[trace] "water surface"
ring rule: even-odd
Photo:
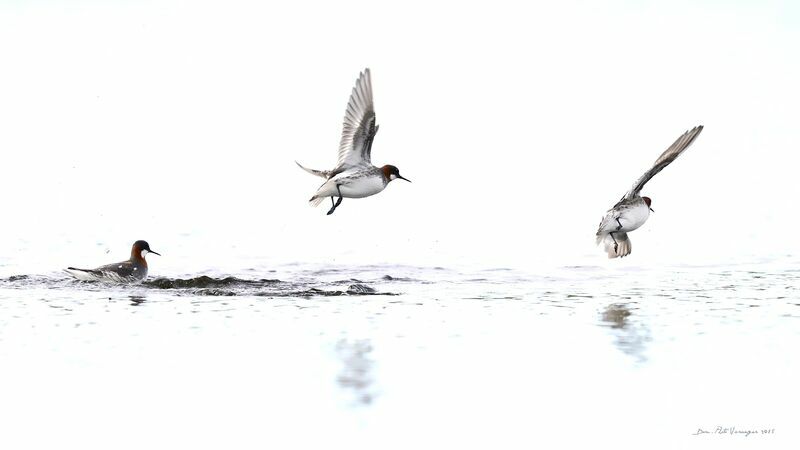
[[[796,355],[800,337],[800,266],[790,256],[725,265],[638,268],[589,265],[556,267],[543,271],[378,265],[370,266],[307,265],[255,266],[238,272],[151,278],[143,284],[123,286],[74,281],[59,273],[7,275],[0,280],[0,399],[0,419],[7,442],[27,442],[31,448],[80,445],[88,447],[302,448],[306,447],[397,448],[443,447],[530,448],[543,443],[567,446],[596,441],[598,447],[647,443],[653,448],[725,448],[735,439],[756,441],[765,446],[793,442],[797,435],[784,407],[800,401],[796,384],[800,370]],[[719,425],[746,428],[776,428],[774,436],[692,436],[700,428],[712,430]]]

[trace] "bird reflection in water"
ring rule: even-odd
[[[624,353],[634,357],[641,362],[645,360],[644,352],[646,344],[651,340],[649,331],[640,323],[630,319],[633,315],[630,305],[615,303],[607,306],[601,314],[602,324],[611,328],[616,339],[616,346]]]
[[[373,381],[371,372],[374,362],[368,357],[372,351],[372,346],[368,340],[358,340],[350,341],[342,338],[336,345],[336,352],[343,363],[343,367],[337,378],[338,384],[344,389],[352,391],[358,404],[367,405],[371,404],[374,399],[374,395],[371,391]]]

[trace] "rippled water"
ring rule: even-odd
[[[648,443],[648,448],[726,448],[752,441],[764,446],[796,442],[795,424],[787,422],[786,405],[798,405],[800,318],[800,264],[791,256],[726,265],[637,268],[610,265],[560,267],[544,271],[397,266],[335,266],[289,265],[186,278],[153,278],[140,285],[121,286],[75,281],[60,273],[10,275],[0,280],[0,392],[3,439],[27,443],[33,448],[81,445],[111,448],[304,448],[308,447],[397,448],[535,448],[537,444],[610,446]],[[718,426],[776,430],[773,435],[693,435],[699,428],[712,431]]]

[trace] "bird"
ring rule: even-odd
[[[81,269],[73,267],[69,267],[64,271],[77,279],[84,281],[100,281],[119,282],[123,283],[130,282],[139,282],[146,278],[148,271],[148,267],[145,257],[146,254],[151,253],[161,256],[159,253],[151,250],[149,244],[143,240],[137,240],[132,246],[130,259],[122,262],[106,265],[93,269]]]
[[[703,129],[702,124],[685,132],[669,147],[660,155],[651,168],[644,173],[633,185],[629,191],[607,212],[601,221],[596,234],[596,245],[603,243],[609,258],[623,257],[631,254],[632,246],[628,233],[638,228],[644,224],[653,210],[651,198],[639,195],[646,183],[654,176],[671,163],[694,142]]]
[[[371,162],[371,152],[373,141],[378,130],[373,101],[370,69],[366,68],[359,76],[353,89],[346,109],[336,166],[330,170],[316,170],[307,168],[295,161],[300,168],[311,174],[326,179],[309,201],[312,206],[318,206],[325,198],[330,197],[332,205],[326,215],[331,215],[342,202],[343,198],[363,198],[379,193],[392,181],[396,179],[409,180],[400,175],[399,169],[395,165],[374,166]]]

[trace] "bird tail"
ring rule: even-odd
[[[604,248],[610,259],[627,256],[631,253],[632,249],[631,241],[628,237],[627,233],[623,232],[614,232],[612,237],[612,233],[608,233],[598,234],[596,241],[598,245],[602,242],[604,244]]]
[[[312,169],[307,168],[300,164],[299,162],[295,161],[298,166],[305,171],[313,175],[327,179],[329,177],[330,173],[329,171],[324,171]]]
[[[79,280],[86,281],[95,280],[96,276],[92,272],[91,270],[81,269],[73,267],[67,267],[64,271],[75,278]]]
[[[324,199],[326,197],[322,197],[315,195],[309,200],[309,203],[312,207],[316,207],[320,205]]]

